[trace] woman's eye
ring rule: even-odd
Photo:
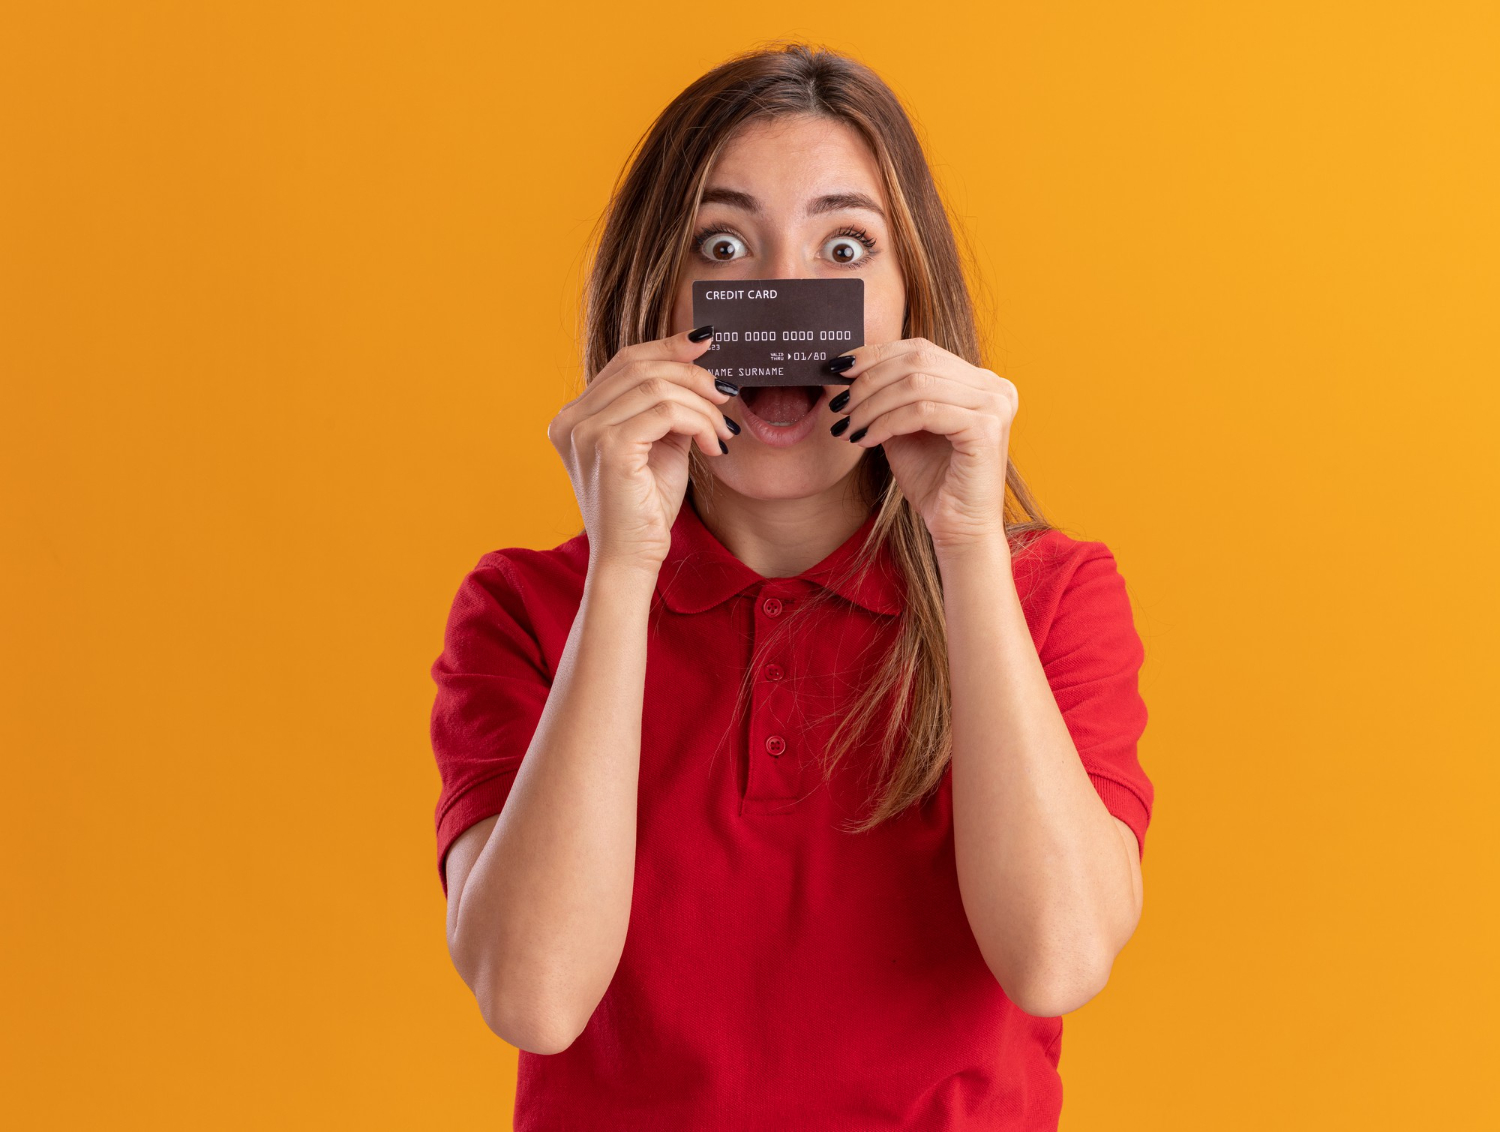
[[[720,262],[729,262],[749,252],[739,238],[728,233],[712,233],[701,241],[700,246],[704,255],[709,259]]]
[[[837,264],[847,264],[856,262],[867,254],[867,250],[859,240],[849,236],[835,236],[824,244],[825,253],[831,261]]]
[[[873,254],[874,241],[862,232],[852,232],[847,229],[828,238],[821,247],[822,255],[835,265],[846,266],[858,264]],[[712,262],[729,263],[749,255],[749,250],[743,239],[730,230],[710,230],[694,238],[694,245],[699,255]]]

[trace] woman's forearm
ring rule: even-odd
[[[602,998],[617,968],[627,931],[634,879],[637,801],[648,614],[656,576],[641,566],[591,562],[583,596],[535,733],[503,809],[464,886],[456,931],[473,977],[470,984],[492,1026],[502,1019],[502,1037],[521,1033],[534,1052],[552,1052],[570,1045]]]
[[[1040,661],[1016,591],[1009,549],[1003,544],[953,555],[941,562],[953,701],[952,793],[956,864],[964,910],[985,960],[1011,999],[1033,1016],[1054,1016],[1079,1007],[1102,989],[1114,959],[1139,918],[1139,894],[1133,883],[1133,840],[1128,848],[1083,768]]]

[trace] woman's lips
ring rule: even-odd
[[[826,391],[821,387],[800,387],[816,391],[816,398],[803,416],[792,424],[783,426],[772,424],[758,414],[743,394],[749,390],[741,390],[740,401],[746,425],[757,440],[771,447],[787,448],[808,437],[821,418],[818,408],[824,403]],[[763,406],[767,404],[767,394],[763,392],[754,395],[752,399]]]
[[[742,390],[742,399],[765,422],[782,426],[792,425],[800,421],[816,404],[819,394],[818,387],[803,385],[784,386],[752,386]]]

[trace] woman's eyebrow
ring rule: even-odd
[[[865,194],[857,192],[843,192],[823,195],[809,202],[804,215],[811,216],[834,211],[856,209],[871,211],[883,220],[885,215],[874,199]],[[720,204],[740,209],[754,215],[761,215],[763,211],[761,204],[755,197],[742,191],[718,187],[704,189],[699,205]]]

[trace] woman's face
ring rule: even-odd
[[[866,344],[899,340],[904,322],[905,288],[886,222],[889,207],[873,152],[852,128],[834,119],[802,115],[753,121],[730,139],[709,175],[693,232],[702,239],[688,252],[673,307],[673,333],[693,328],[692,282],[696,280],[722,281],[752,278],[859,278],[864,280]],[[743,430],[729,442],[729,454],[708,461],[718,479],[732,491],[758,499],[802,498],[830,490],[854,469],[866,451],[828,432],[839,416],[826,409],[827,400],[848,386],[840,383],[817,387],[746,388],[722,408]],[[766,420],[796,422],[780,428]]]

